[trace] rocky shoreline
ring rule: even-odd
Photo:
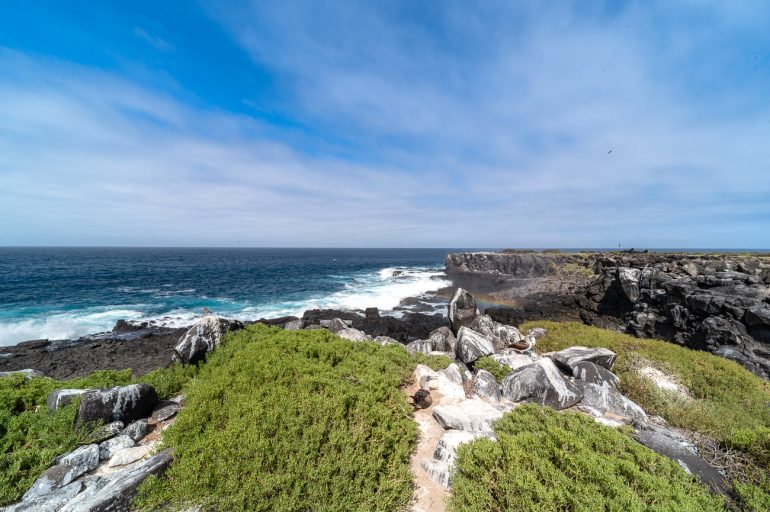
[[[449,323],[444,314],[415,312],[421,310],[434,311],[437,304],[447,304],[456,287],[467,289],[477,297],[480,310],[498,322],[511,326],[534,320],[575,321],[626,332],[642,337],[656,337],[735,360],[760,377],[770,378],[770,255],[700,255],[638,252],[618,253],[566,253],[486,252],[488,253],[450,253],[445,260],[446,274],[453,284],[429,297],[412,297],[403,299],[399,317],[383,314],[374,307],[355,311],[333,309],[305,311],[302,317],[287,317],[255,320],[260,323],[297,328],[316,328],[335,318],[345,319],[354,328],[372,337],[386,336],[402,343],[428,338],[430,332]],[[168,356],[187,329],[166,327],[140,322],[119,321],[112,331],[86,336],[77,340],[34,340],[0,349],[0,372],[32,369],[58,379],[83,377],[97,370],[131,368],[137,376],[168,365]]]

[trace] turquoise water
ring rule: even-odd
[[[86,334],[110,330],[117,319],[152,320],[165,325],[189,325],[205,306],[217,314],[245,320],[294,314],[316,307],[357,309],[374,306],[386,311],[398,306],[402,299],[428,293],[448,285],[443,273],[444,258],[451,249],[186,249],[142,248],[0,248],[0,346],[35,338],[70,339]]]

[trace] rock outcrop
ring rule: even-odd
[[[446,268],[449,275],[484,277],[497,284],[497,294],[524,305],[518,308],[504,307],[489,308],[484,312],[497,322],[515,324],[535,318],[568,319],[573,314],[588,324],[623,330],[637,336],[663,339],[695,349],[708,351],[735,361],[762,378],[770,378],[770,256],[719,254],[700,255],[627,251],[622,253],[571,254],[567,253],[460,253],[447,255]]]
[[[608,318],[616,319],[628,332],[637,336],[661,338],[696,349],[705,350],[736,361],[760,377],[770,378],[770,257],[711,255],[652,254],[602,255],[595,258],[596,277],[580,300],[581,316],[586,323],[601,324]]]

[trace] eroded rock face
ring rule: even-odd
[[[132,384],[132,385],[95,390],[90,390],[82,395],[78,412],[78,420],[80,423],[100,420],[106,423],[117,421],[127,423],[148,416],[159,400],[153,387],[145,384]]]
[[[478,316],[471,324],[470,328],[479,333],[493,342],[496,350],[501,350],[509,347],[524,348],[529,344],[524,343],[524,337],[517,328],[509,325],[505,325],[494,321],[487,315]]]
[[[210,315],[206,315],[194,326],[187,331],[174,349],[174,359],[185,364],[194,364],[204,359],[207,353],[218,347],[224,335],[228,332],[238,330],[243,328],[243,323],[239,321],[226,319]]]
[[[459,336],[459,330],[463,327],[469,327],[480,313],[475,300],[471,294],[462,288],[458,288],[455,293],[448,306],[448,318],[451,330],[455,334]]]
[[[737,362],[760,377],[770,379],[770,258],[761,256],[657,254],[597,255],[595,259],[596,279],[588,286],[580,303],[582,320],[600,326],[610,318],[616,318],[632,335],[664,339],[699,350],[705,350]]]
[[[502,381],[502,397],[514,402],[528,402],[551,407],[557,410],[568,408],[578,403],[582,398],[582,393],[575,385],[563,377],[551,359],[543,358],[532,364],[516,369]]]
[[[484,356],[490,355],[495,353],[495,347],[492,341],[475,331],[467,327],[461,327],[458,332],[457,353],[457,358],[464,363],[471,363]]]

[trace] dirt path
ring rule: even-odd
[[[433,480],[423,468],[421,464],[421,460],[429,460],[433,458],[433,453],[439,440],[444,433],[444,429],[433,419],[432,414],[433,407],[441,402],[442,398],[437,390],[430,390],[433,403],[428,409],[416,409],[412,416],[418,425],[419,435],[417,446],[410,463],[411,469],[414,475],[415,487],[412,500],[412,512],[445,512],[449,491]],[[419,389],[419,384],[415,383],[404,389],[404,393],[410,396]]]

